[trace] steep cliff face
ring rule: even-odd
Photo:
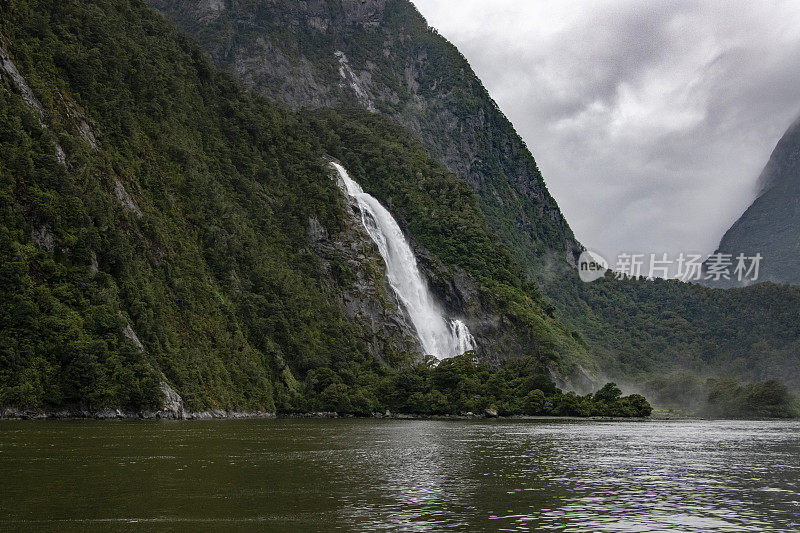
[[[742,253],[751,258],[759,253],[763,256],[758,280],[781,283],[800,284],[800,205],[800,120],[796,120],[789,128],[775,147],[759,179],[759,194],[753,203],[723,236],[717,251],[735,256]],[[726,286],[735,285],[737,280],[718,283]]]
[[[572,262],[581,249],[545,185],[533,157],[456,48],[430,28],[408,0],[275,0],[263,3],[244,0],[219,0],[201,3],[184,0],[149,0],[151,4],[199,40],[216,61],[235,74],[246,86],[296,109],[355,105],[389,116],[416,134],[430,154],[476,189],[489,225],[530,273],[536,271],[545,255]]]
[[[322,272],[328,281],[327,287],[341,287],[341,291],[331,291],[341,305],[349,319],[361,325],[361,340],[375,359],[384,363],[395,365],[406,360],[409,356],[421,358],[422,350],[408,314],[392,289],[386,277],[385,267],[376,247],[358,221],[356,213],[343,219],[343,228],[332,236],[316,218],[309,218],[309,240],[311,248],[320,258]],[[349,204],[348,211],[356,208]]]

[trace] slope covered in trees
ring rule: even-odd
[[[640,391],[656,393],[661,385],[655,386],[675,372],[687,371],[699,377],[732,378],[751,381],[776,379],[796,390],[800,390],[800,292],[796,287],[766,283],[744,288],[723,290],[671,280],[616,280],[610,275],[592,283],[581,283],[574,272],[551,273],[541,279],[541,287],[558,309],[558,315],[573,329],[580,333],[607,376]],[[649,380],[654,381],[654,388],[646,388]]]
[[[367,113],[299,114],[243,91],[229,77],[217,71],[200,50],[140,1],[15,0],[2,4],[2,46],[7,52],[0,96],[0,193],[3,197],[0,223],[2,298],[0,305],[0,405],[40,407],[81,404],[91,407],[151,408],[161,403],[160,382],[171,384],[192,410],[215,408],[294,411],[325,407],[329,393],[359,399],[360,409],[383,407],[379,386],[421,355],[413,350],[374,354],[369,325],[348,315],[345,293],[370,284],[379,293],[384,272],[375,251],[353,242],[372,269],[356,273],[338,257],[321,258],[309,236],[314,232],[340,239],[355,239],[346,230],[349,215],[324,158],[338,156],[368,188],[394,208],[415,239],[444,292],[457,274],[472,295],[457,294],[449,305],[470,307],[472,315],[493,316],[484,350],[477,355],[498,365],[511,352],[526,363],[527,375],[541,376],[587,354],[578,341],[557,321],[534,285],[526,281],[488,227],[473,191],[427,155],[419,143],[401,129]],[[483,393],[476,409],[498,400]],[[387,299],[382,315],[399,312]]]

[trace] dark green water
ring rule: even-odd
[[[434,530],[661,531],[800,531],[800,422],[661,422],[527,421],[264,420],[186,422],[0,421],[0,530],[275,530],[292,531],[345,529]]]

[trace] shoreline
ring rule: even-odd
[[[0,408],[0,420],[85,420],[89,419],[102,420],[177,420],[252,419],[264,419],[277,418],[275,413],[255,411],[249,412],[222,410],[216,409],[197,412],[189,412],[182,410],[127,411],[109,408],[97,411],[79,408],[43,409]]]
[[[369,415],[342,414],[335,412],[285,413],[253,411],[236,411],[216,409],[197,412],[163,410],[155,411],[127,411],[111,408],[95,411],[79,408],[37,409],[0,408],[0,420],[162,420],[183,421],[224,420],[287,419],[376,419],[399,420],[484,420],[492,419],[521,420],[630,421],[660,420],[652,417],[614,417],[594,416],[590,417],[513,415],[481,414],[468,413],[456,415],[449,414],[441,415],[432,415],[401,413],[373,413]]]
[[[374,413],[368,415],[341,414],[334,412],[283,413],[255,411],[238,411],[217,409],[195,412],[167,410],[149,411],[126,411],[112,408],[95,411],[79,408],[37,409],[0,408],[0,421],[5,420],[159,420],[182,421],[285,419],[375,419],[398,420],[488,420],[492,419],[530,421],[635,421],[639,422],[650,421],[728,420],[794,420],[782,418],[713,418],[686,415],[682,416],[619,417],[594,416],[586,417],[544,415],[540,416],[528,415],[506,415],[465,413],[456,415],[431,415],[400,413]]]

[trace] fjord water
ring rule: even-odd
[[[363,191],[359,184],[352,179],[341,164],[330,162],[338,174],[342,190],[357,203],[360,211],[362,224],[378,248],[387,268],[387,276],[391,286],[408,313],[417,332],[420,342],[425,353],[441,358],[453,357],[475,348],[475,342],[466,325],[459,319],[447,321],[435,302],[418,268],[416,259],[398,224],[391,214],[374,197]]]
[[[433,530],[664,531],[800,531],[800,422],[666,421],[613,422],[564,420],[522,421],[383,420],[369,419],[306,420],[265,420],[168,422],[148,421],[0,421],[0,530],[267,530],[290,531],[345,529]]]

